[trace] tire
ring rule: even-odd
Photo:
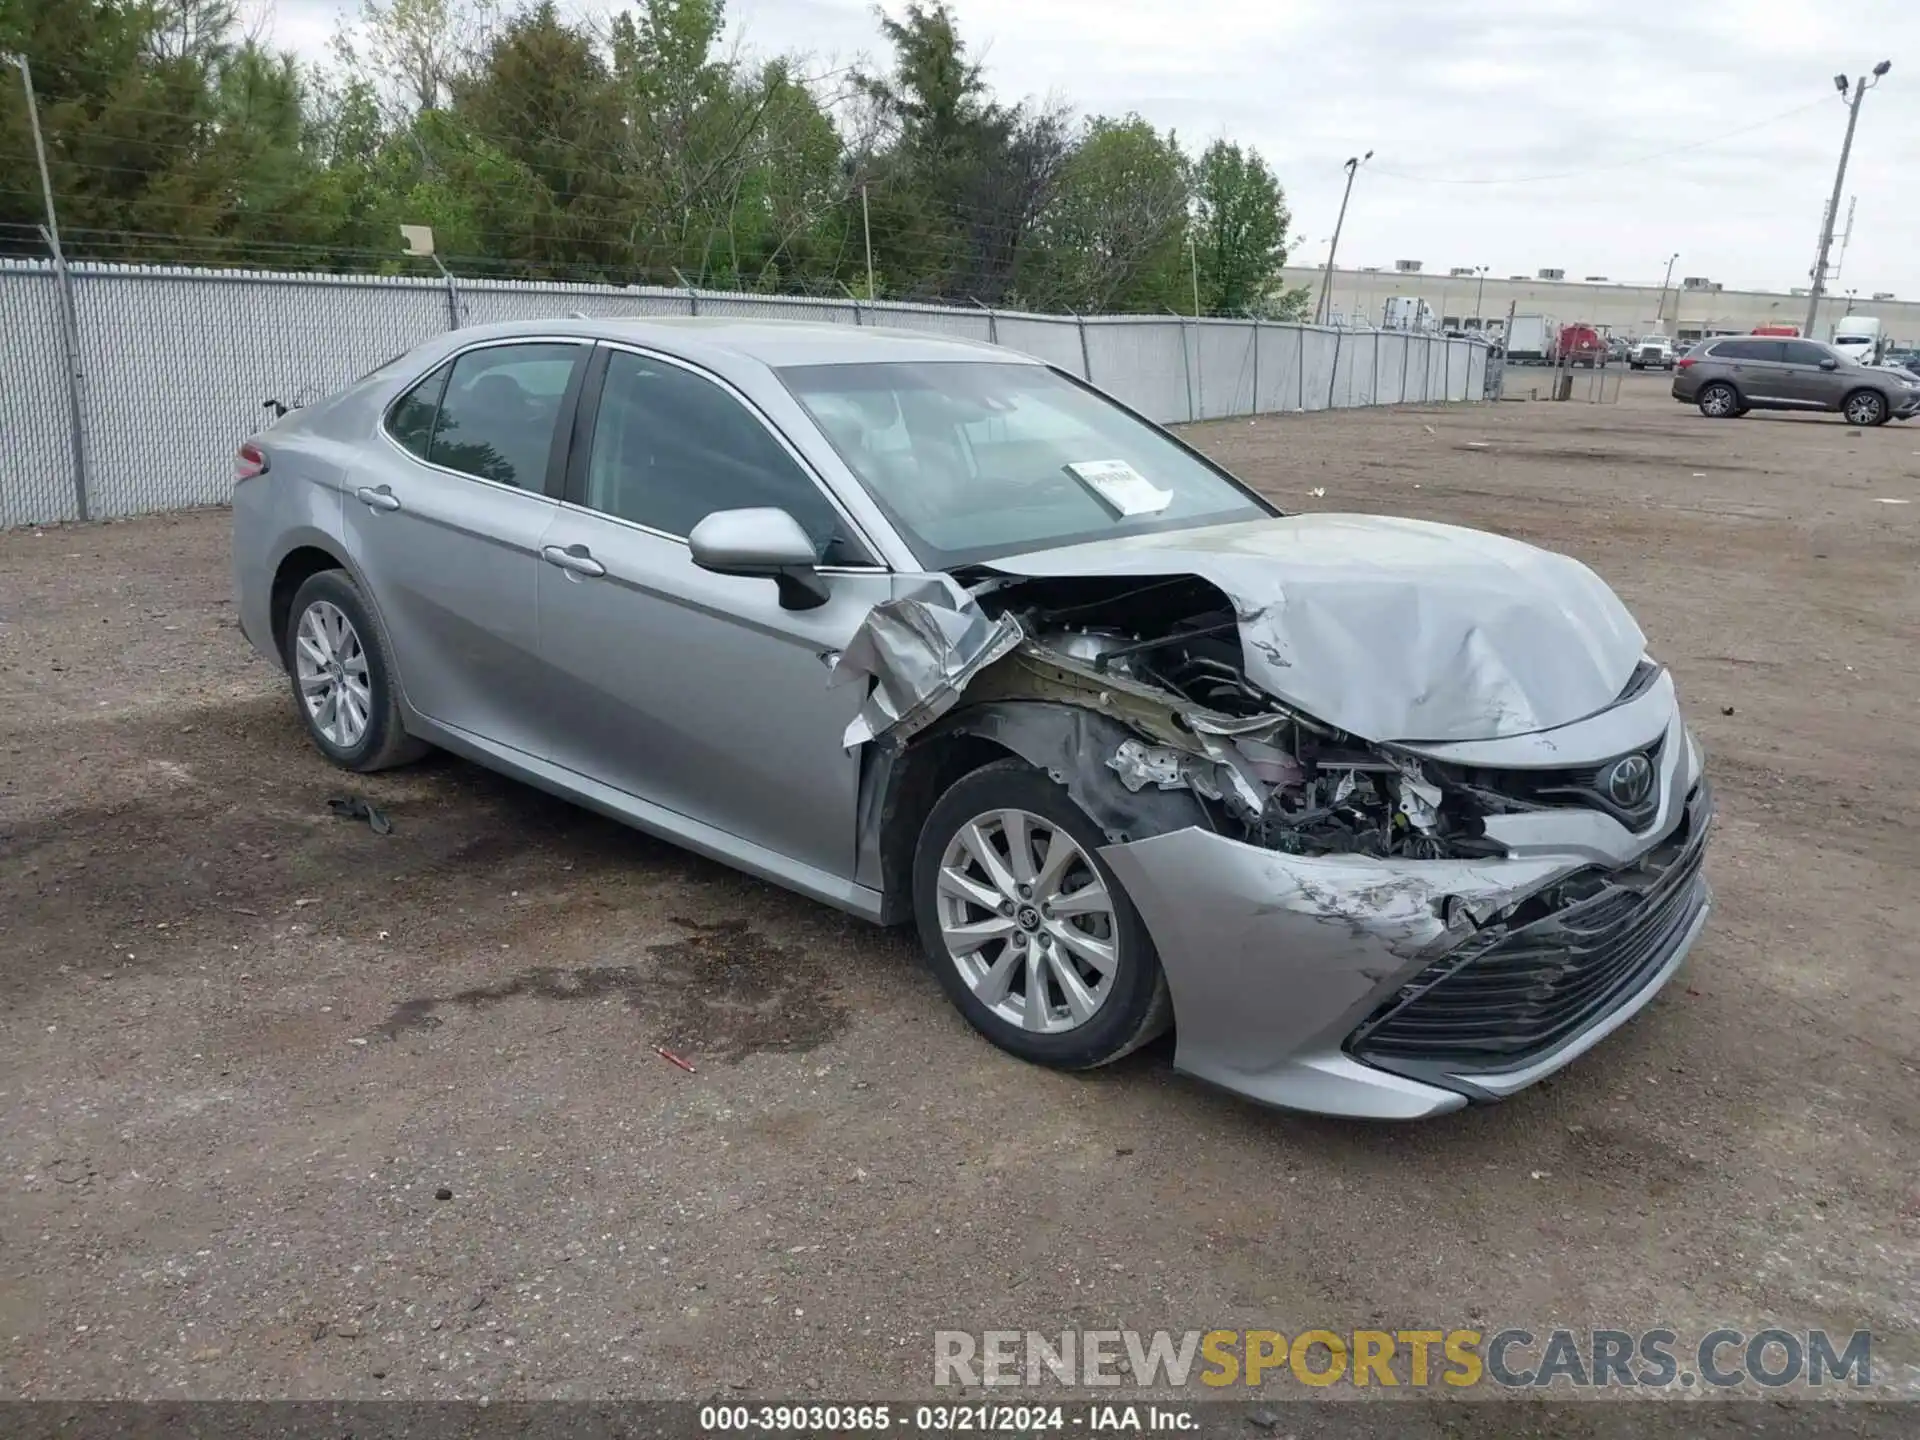
[[[1700,390],[1695,400],[1702,414],[1709,418],[1735,418],[1742,412],[1742,401],[1732,386],[1723,382],[1711,382]]]
[[[913,865],[914,912],[925,954],[948,998],[980,1034],[1022,1060],[1064,1070],[1090,1069],[1113,1062],[1166,1031],[1173,1017],[1170,996],[1150,935],[1126,894],[1097,854],[1106,838],[1057,783],[1023,761],[1007,760],[988,765],[957,780],[932,808],[918,839]],[[991,910],[983,902],[1002,893],[961,837],[964,830],[991,847],[1003,870],[1013,870],[1006,829],[994,829],[1001,815],[1024,815],[1030,869],[1043,879],[1051,829],[1063,832],[1078,852],[1055,879],[1054,899],[1076,900],[1098,881],[1109,907],[1103,915],[1038,915],[1045,889],[1023,900],[1016,891]],[[1080,936],[1079,947],[1098,943],[1102,927],[1110,938],[1113,963],[1103,983],[1077,951],[1052,938],[1068,928]],[[1069,1013],[1059,969],[1064,965],[1080,980],[1083,1002],[1092,977],[1105,986],[1090,1014],[1078,1019]],[[1005,935],[954,953],[942,921],[957,925],[1006,927]],[[1042,1024],[1035,1024],[1029,998],[1036,964],[1042,977]],[[942,872],[957,873],[973,888],[965,896]],[[961,861],[949,868],[948,856],[957,850]],[[962,965],[974,966],[971,980]]]
[[[337,569],[315,573],[295,593],[281,645],[297,710],[313,744],[333,765],[366,774],[410,763],[430,748],[405,732],[399,708],[395,673],[381,632],[350,575]],[[350,723],[357,714],[364,717],[357,727]]]
[[[1630,369],[1634,371],[1639,371],[1644,369],[1644,367],[1641,363],[1630,362]]]
[[[1843,400],[1841,412],[1848,422],[1859,427],[1870,427],[1884,424],[1890,415],[1890,409],[1884,397],[1874,390],[1862,389],[1851,393]]]

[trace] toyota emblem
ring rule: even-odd
[[[1641,754],[1634,754],[1622,758],[1612,764],[1603,776],[1603,788],[1609,799],[1622,808],[1631,809],[1643,804],[1652,792],[1653,768],[1647,757]]]

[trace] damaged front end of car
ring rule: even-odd
[[[1520,736],[1429,742],[1357,734],[1278,696],[1253,676],[1292,664],[1278,608],[1201,575],[1025,575],[982,569],[878,608],[836,667],[835,683],[869,682],[868,698],[846,737],[849,748],[872,743],[883,757],[867,824],[875,831],[904,807],[897,779],[943,747],[974,742],[1017,755],[1061,783],[1108,839],[1102,852],[1153,936],[1174,1002],[1178,1068],[1268,1103],[1345,1115],[1408,1119],[1502,1097],[1566,1063],[1641,1007],[1673,971],[1704,919],[1708,898],[1699,865],[1711,812],[1697,748],[1679,720],[1670,678],[1644,658],[1600,711]],[[1352,684],[1364,683],[1366,657],[1354,656]]]

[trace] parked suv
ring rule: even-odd
[[[1742,415],[1752,409],[1798,409],[1842,413],[1852,425],[1878,425],[1891,418],[1905,419],[1920,409],[1920,384],[1893,370],[1862,365],[1830,346],[1809,340],[1750,337],[1723,337],[1700,343],[1677,361],[1671,392],[1676,400],[1697,404],[1703,414],[1716,419]]]

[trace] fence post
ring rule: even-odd
[[[62,345],[66,360],[70,439],[77,518],[84,523],[91,519],[86,464],[85,421],[78,325],[71,275],[65,263],[63,251],[43,226],[39,232],[53,254],[53,274],[59,294],[58,301]]]
[[[1299,409],[1303,414],[1306,410],[1305,401],[1305,336],[1308,329],[1303,321],[1296,325],[1296,331],[1299,341],[1299,357],[1297,367],[1297,376],[1299,395]]]
[[[437,254],[429,256],[444,279],[448,296],[450,330],[461,329],[462,319],[460,300],[453,275],[440,260]]]
[[[677,267],[673,267],[673,272],[687,293],[689,304],[689,317],[699,317],[699,303],[697,291]]]
[[[1256,313],[1252,316],[1253,330],[1252,394],[1248,413],[1256,416],[1259,412],[1259,360],[1260,316]]]
[[[1170,311],[1179,323],[1182,348],[1183,369],[1188,403],[1188,424],[1197,419],[1193,383],[1193,366],[1188,344],[1186,318],[1178,313]]]
[[[1400,403],[1408,403],[1407,384],[1411,350],[1412,332],[1408,331],[1404,334],[1403,353],[1403,370]]]
[[[1381,403],[1380,394],[1380,365],[1379,346],[1380,332],[1377,328],[1372,334],[1373,346],[1373,386],[1371,403],[1377,405]]]
[[[968,296],[969,300],[978,307],[986,312],[988,319],[990,344],[998,345],[997,316],[992,308],[983,304],[976,297]]]
[[[1069,311],[1073,316],[1077,326],[1083,365],[1083,379],[1092,384],[1092,379],[1089,347],[1085,319],[1076,312]]]

